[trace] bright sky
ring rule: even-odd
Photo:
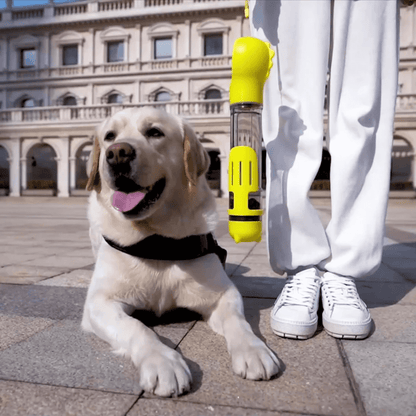
[[[13,3],[15,7],[20,7],[36,5],[43,4],[47,4],[49,0],[13,0]],[[0,8],[5,8],[6,6],[6,0],[0,0]],[[75,1],[73,0],[55,0],[55,3],[60,3],[68,1]]]

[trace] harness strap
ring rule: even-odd
[[[227,255],[227,251],[219,246],[212,233],[209,234],[189,236],[182,239],[176,239],[162,236],[156,234],[148,237],[130,246],[121,246],[103,235],[104,240],[112,247],[120,251],[135,257],[154,260],[165,260],[174,261],[195,259],[206,255],[212,253],[216,254],[225,268],[225,263]]]

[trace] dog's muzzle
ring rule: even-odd
[[[109,166],[111,170],[115,176],[124,175],[128,175],[131,170],[131,163],[136,157],[136,153],[134,148],[130,144],[121,142],[112,144],[106,151],[106,159]]]

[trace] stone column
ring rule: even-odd
[[[416,190],[416,149],[414,149],[413,152],[412,170],[412,175],[413,189]]]
[[[26,190],[27,188],[27,158],[22,158],[20,159],[21,171],[21,190]]]
[[[21,177],[20,162],[21,146],[21,142],[20,138],[13,138],[10,140],[10,144],[13,154],[9,155],[10,159],[9,161],[10,171],[10,196],[19,197],[21,196]]]
[[[228,198],[229,194],[228,185],[228,156],[221,154],[223,155],[219,155],[221,171],[220,184],[220,193],[221,193],[220,197],[223,198]]]
[[[70,189],[71,191],[75,189],[76,187],[76,158],[75,156],[71,156],[69,159],[70,175]]]
[[[191,24],[190,20],[185,20],[186,29],[187,39],[185,49],[186,47],[185,53],[185,57],[187,58],[191,57]]]
[[[58,197],[69,197],[69,137],[62,137],[58,140],[60,140],[60,149],[61,153],[60,157],[56,158],[58,166],[57,182],[58,192]]]

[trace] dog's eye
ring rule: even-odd
[[[114,140],[116,136],[114,132],[113,131],[109,131],[106,135],[104,139],[106,141],[112,141]]]
[[[153,127],[151,128],[149,128],[145,133],[146,137],[153,138],[163,137],[164,135],[164,134],[160,129]]]

